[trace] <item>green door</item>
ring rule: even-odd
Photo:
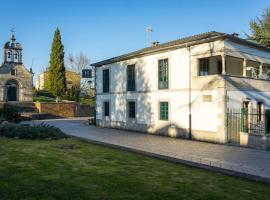
[[[9,86],[7,93],[8,101],[17,101],[17,88],[13,86],[11,86],[10,88]]]

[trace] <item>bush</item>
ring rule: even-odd
[[[21,119],[21,117],[17,108],[6,105],[1,109],[0,110],[0,117],[3,117],[5,121],[6,120],[12,122],[19,122]]]
[[[0,137],[14,138],[25,139],[33,139],[31,140],[40,139],[56,139],[67,138],[67,135],[63,133],[60,129],[52,126],[43,124],[35,126],[18,125],[14,124],[8,124],[4,125],[0,125]]]

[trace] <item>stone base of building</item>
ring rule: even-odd
[[[151,125],[136,123],[135,120],[133,121],[128,122],[112,121],[109,119],[96,119],[96,125],[100,127],[113,128],[124,130],[133,131],[163,136],[167,136],[170,137],[188,139],[189,137],[189,130],[187,129],[182,128],[178,127],[175,125],[167,123],[155,125]],[[200,141],[210,142],[223,144],[226,142],[223,140],[224,136],[223,135],[216,132],[205,131],[201,130],[192,130],[192,136],[191,134],[192,139]]]
[[[250,134],[243,132],[241,132],[240,135],[240,145],[246,147],[257,149],[264,150],[270,150],[270,135],[264,135]]]

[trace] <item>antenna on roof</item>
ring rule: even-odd
[[[148,26],[146,29],[147,37],[148,41],[148,45],[151,46],[152,42],[152,33],[153,31],[152,26]]]

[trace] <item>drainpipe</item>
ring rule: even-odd
[[[190,46],[186,45],[186,47],[189,53],[189,138],[191,141],[192,137],[192,109],[191,105],[192,107],[191,96],[191,77],[192,79],[191,74],[192,76],[191,67],[191,50]]]
[[[97,78],[96,73],[96,68],[98,67],[94,66],[93,65],[94,75],[94,87],[95,95],[94,93],[95,97],[94,96],[95,101],[94,114],[94,125],[96,125],[96,115],[97,111],[96,113],[97,105],[97,95],[96,84],[97,86],[96,80],[96,76]]]

